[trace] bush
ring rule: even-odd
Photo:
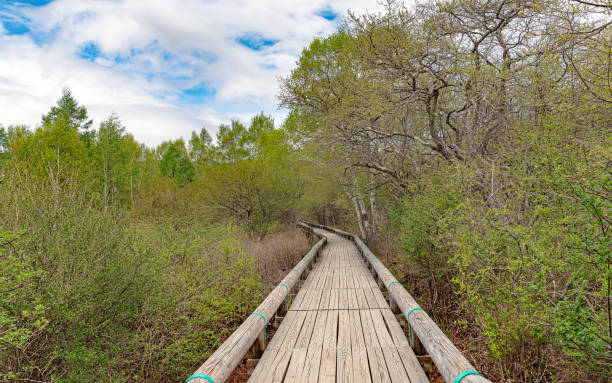
[[[405,198],[394,216],[407,260],[450,277],[467,315],[472,317],[485,335],[490,355],[502,366],[500,379],[512,377],[513,381],[532,381],[543,376],[550,380],[607,380],[611,368],[609,299],[611,254],[610,219],[612,211],[612,178],[610,170],[611,145],[598,145],[583,139],[570,139],[571,134],[563,135],[564,125],[558,121],[543,121],[540,126],[518,127],[499,150],[500,155],[495,163],[477,162],[451,166],[430,172],[413,196]],[[542,136],[550,137],[543,143]],[[561,370],[566,377],[559,378]]]
[[[32,178],[17,170],[0,187],[0,260],[0,289],[3,293],[0,299],[0,381],[29,379],[43,381],[71,382],[148,380],[159,381],[178,380],[198,365],[244,318],[260,300],[260,278],[254,270],[254,259],[246,255],[241,247],[243,233],[231,226],[211,226],[188,219],[166,219],[138,221],[117,209],[98,208],[87,197],[86,189],[75,179],[67,177],[60,183]]]

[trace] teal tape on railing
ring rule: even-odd
[[[475,371],[465,371],[457,376],[454,381],[454,383],[460,383],[462,379],[469,375],[475,375],[484,376],[479,373]]]
[[[395,280],[391,282],[390,282],[387,287],[387,289],[389,289],[391,285],[395,283],[399,283],[399,281]]]
[[[194,374],[185,381],[185,383],[189,382],[191,379],[200,378],[208,380],[208,382],[213,383],[215,383],[213,379],[210,376],[202,374]]]
[[[260,316],[264,321],[264,326],[263,330],[264,338],[264,346],[266,342],[266,329],[267,321],[266,317],[262,314],[257,312],[254,312],[249,315],[249,316],[256,315]]]
[[[416,310],[419,310],[426,311],[420,307],[416,307],[412,309],[406,314],[406,318],[409,332],[409,340],[411,337],[411,328],[409,320],[409,317],[412,312]]]
[[[283,286],[285,287],[287,291],[286,298],[286,308],[288,311],[289,305],[289,289],[287,285],[281,283],[281,284],[277,285],[279,286]]]
[[[296,269],[291,270],[295,272],[298,274],[298,277],[300,273],[301,272]]]

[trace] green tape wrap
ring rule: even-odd
[[[399,281],[395,280],[391,282],[387,285],[387,289],[389,290],[390,286],[395,283],[399,283]]]
[[[282,283],[277,286],[283,286],[285,287],[287,291],[286,298],[286,308],[288,311],[289,305],[289,289],[287,285]]]
[[[484,376],[479,373],[475,371],[464,371],[455,378],[454,383],[460,383],[462,379],[469,375],[475,375]]]
[[[256,315],[260,316],[264,321],[264,326],[263,330],[264,338],[264,346],[266,342],[266,329],[267,321],[266,317],[262,314],[258,312],[254,312],[249,315],[249,316]]]
[[[191,379],[200,378],[208,380],[208,382],[213,383],[215,383],[213,379],[209,376],[204,374],[195,374],[191,376],[184,382],[186,383],[190,381]]]
[[[426,311],[420,307],[416,307],[412,309],[406,314],[406,318],[409,331],[409,340],[411,337],[411,328],[409,320],[409,317],[412,312],[416,310],[419,310]]]

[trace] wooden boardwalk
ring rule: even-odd
[[[326,231],[327,244],[292,303],[280,326],[267,347],[248,382],[398,382],[424,383],[429,381],[421,367],[399,323],[353,242]]]
[[[310,250],[217,350],[187,379],[185,383],[224,383],[246,355],[246,368],[255,367],[248,382],[322,382],[427,383],[428,379],[419,360],[431,371],[433,363],[446,383],[492,383],[478,372],[385,266],[357,236],[334,228],[314,224],[298,223],[309,235],[320,238]],[[268,325],[277,326],[280,321],[280,326],[268,344],[266,338]],[[295,298],[287,308],[288,297],[292,291],[297,291]],[[410,341],[406,338],[405,330],[411,331]],[[399,316],[404,327],[397,321]]]

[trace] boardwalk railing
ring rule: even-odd
[[[326,238],[305,225],[300,225],[308,232],[321,238],[293,269],[285,277],[281,282],[264,300],[256,309],[208,359],[188,379],[189,383],[221,383],[225,381],[251,348],[265,350],[265,328],[272,318],[285,304],[289,293],[309,268],[326,242]]]
[[[341,230],[321,225],[308,223],[300,225],[304,227],[317,228],[329,231],[354,242],[366,262],[378,280],[379,284],[385,286],[388,292],[390,306],[399,308],[411,329],[411,337],[410,342],[413,346],[417,344],[415,337],[419,340],[437,367],[443,378],[449,383],[492,383],[487,379],[476,373],[474,368],[464,356],[447,337],[436,324],[418,304],[415,300],[396,279],[393,275],[362,241],[358,236]]]

